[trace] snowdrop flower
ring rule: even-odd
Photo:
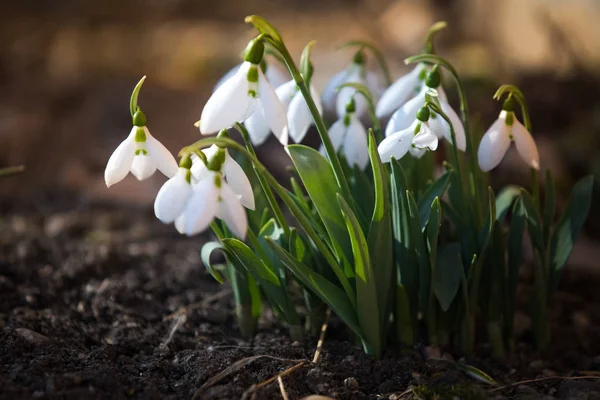
[[[276,93],[279,99],[286,109],[289,128],[289,135],[294,142],[298,143],[302,141],[313,122],[313,118],[302,94],[298,88],[295,81],[291,80],[278,87]],[[245,123],[252,143],[256,146],[260,145],[265,142],[268,137],[270,130],[265,118],[259,113],[254,113]],[[322,114],[322,108],[320,98],[318,93],[314,87],[310,85],[311,94],[320,114]]]
[[[437,98],[441,109],[447,116],[450,120],[454,129],[457,148],[462,151],[466,151],[466,137],[463,124],[460,118],[448,102],[447,97],[440,83],[440,74],[435,68],[427,74],[426,83],[417,95],[402,105],[392,116],[386,128],[386,136],[398,131],[406,129],[414,122],[414,118],[416,114],[426,101],[426,95],[437,94]],[[439,115],[432,113],[429,123],[430,130],[439,138],[445,138],[448,142],[452,143],[451,129],[447,122]]]
[[[487,131],[482,138],[478,152],[478,159],[480,167],[484,171],[488,171],[496,167],[500,162],[504,156],[510,145],[511,141],[515,142],[517,150],[523,160],[532,168],[539,170],[539,153],[535,142],[528,130],[519,122],[514,113],[514,104],[512,99],[507,99],[498,118]]]
[[[390,162],[392,157],[399,159],[403,157],[409,150],[413,156],[420,158],[427,150],[436,151],[438,144],[438,138],[431,130],[428,123],[430,112],[427,107],[422,107],[416,114],[417,118],[413,122],[408,128],[393,133],[388,136],[379,144],[378,149],[382,162]]]
[[[282,144],[287,144],[288,138],[287,120],[285,109],[260,67],[264,52],[264,44],[259,40],[255,39],[250,42],[246,51],[245,61],[239,68],[236,73],[219,87],[209,99],[202,112],[200,123],[200,131],[204,134],[209,134],[231,127],[236,123],[245,121],[254,114],[259,114],[264,117],[270,129]]]
[[[164,223],[175,223],[175,227],[179,232],[190,236],[198,233],[206,229],[215,217],[222,219],[234,234],[243,240],[247,230],[248,221],[244,208],[254,209],[254,199],[251,186],[241,167],[226,153],[226,148],[211,148],[202,151],[211,155],[206,166],[198,156],[195,163],[189,155],[183,157],[176,175],[164,184],[157,195],[154,206],[156,216]],[[196,164],[201,164],[205,167],[199,169],[199,180],[193,175]],[[229,172],[225,181],[225,171]]]
[[[361,50],[355,54],[352,64],[346,69],[335,74],[327,83],[322,96],[322,102],[325,112],[330,113],[335,113],[338,118],[343,118],[346,112],[346,106],[350,100],[354,97],[356,90],[349,87],[345,87],[337,91],[338,87],[346,83],[358,83],[367,87],[373,96],[374,100],[377,101],[385,89],[384,85],[379,74],[367,69],[365,57]],[[360,96],[356,99],[356,114],[361,118],[367,114],[368,107],[365,99]]]
[[[277,63],[271,61],[264,58],[260,65],[261,68],[265,76],[269,82],[273,87],[278,87],[285,83],[289,80],[289,74]],[[213,93],[228,80],[234,76],[238,71],[243,64],[238,64],[227,72],[217,83],[214,88]]]
[[[336,121],[329,130],[329,135],[336,153],[341,149],[350,167],[355,165],[364,170],[369,163],[368,142],[367,132],[357,115],[355,107],[355,102],[352,98],[346,108],[346,112],[343,118]],[[326,155],[323,145],[321,145],[320,153]]]
[[[171,153],[156,139],[151,135],[146,125],[146,118],[142,111],[138,109],[133,116],[133,128],[128,136],[115,150],[109,159],[105,171],[105,184],[109,187],[121,181],[130,172],[140,181],[148,178],[158,169],[169,178],[174,176],[177,170],[177,163]]]
[[[388,116],[421,91],[427,71],[426,65],[422,64],[418,64],[412,71],[400,78],[384,91],[376,107],[376,114],[378,118],[383,118]]]

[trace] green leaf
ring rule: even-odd
[[[385,315],[389,315],[391,308],[390,300],[392,291],[395,284],[394,277],[393,240],[392,232],[388,174],[380,159],[375,138],[372,131],[369,135],[369,153],[372,167],[375,186],[375,204],[367,237],[369,256],[373,267],[376,285],[378,289],[378,301],[380,316],[380,321],[385,321]]]
[[[543,239],[542,224],[538,210],[532,197],[526,190],[522,189],[521,192],[521,197],[524,214],[526,218],[528,226],[528,231],[533,245],[541,254],[545,254],[546,245]]]
[[[406,191],[409,212],[411,233],[411,239],[414,246],[416,256],[418,263],[418,284],[420,297],[419,302],[420,306],[420,310],[423,314],[427,314],[427,306],[429,303],[429,299],[431,287],[431,268],[425,244],[425,240],[421,230],[418,207],[414,198],[410,191]]]
[[[255,280],[259,283],[265,294],[269,299],[270,304],[277,309],[285,319],[289,322],[290,313],[295,313],[295,309],[289,300],[286,292],[279,279],[251,249],[245,244],[237,239],[231,238],[227,239],[223,239],[223,244],[229,253],[236,258],[238,263],[248,271]]]
[[[510,185],[512,186],[507,186],[501,190],[496,199],[496,208],[497,220],[504,221],[506,215],[508,211],[511,207],[516,198],[520,195],[521,192],[519,187]]]
[[[544,241],[547,242],[549,238],[551,228],[554,221],[554,217],[556,212],[556,194],[554,182],[551,172],[549,169],[546,171],[545,190],[545,199],[544,204],[543,219]]]
[[[345,219],[350,236],[354,260],[354,264],[356,283],[358,321],[367,344],[367,351],[378,357],[381,353],[381,324],[379,307],[378,302],[378,289],[369,254],[369,247],[356,217],[344,199],[339,194],[337,199]]]
[[[412,320],[409,300],[404,285],[398,283],[396,293],[396,307],[394,316],[396,325],[396,330],[400,343],[411,347],[414,343],[414,333],[412,325]]]
[[[513,321],[515,313],[515,300],[519,273],[522,261],[524,228],[526,221],[523,208],[520,197],[514,202],[510,226],[508,244],[508,261],[507,282],[506,305],[506,321]],[[512,323],[508,323],[504,325],[507,332],[507,338],[512,348],[514,337],[514,328]]]
[[[363,335],[358,323],[356,312],[351,303],[344,292],[334,284],[302,263],[297,260],[288,252],[279,245],[268,238],[267,241],[276,253],[281,257],[282,261],[294,276],[311,291],[315,294],[332,309],[356,335],[362,338]]]
[[[467,375],[481,382],[492,386],[496,386],[497,382],[487,374],[481,370],[473,366],[461,363],[459,363],[458,368]]]
[[[434,271],[433,282],[433,290],[443,311],[447,312],[456,295],[461,284],[461,279],[464,273],[460,255],[461,253],[461,245],[457,242],[453,242],[441,246],[438,251],[436,267]]]
[[[207,242],[202,246],[201,253],[201,258],[203,263],[205,267],[215,280],[222,284],[224,283],[224,280],[220,273],[216,270],[210,260],[211,254],[212,256],[213,251],[218,250],[225,252],[222,244],[218,242]]]
[[[330,164],[319,152],[312,148],[301,145],[290,145],[286,148],[303,183],[328,232],[333,247],[338,258],[344,267],[344,271],[349,278],[353,276],[351,265],[352,259],[351,245],[345,222],[335,198],[341,192]]]
[[[580,180],[575,186],[572,191],[571,197],[564,213],[561,217],[552,236],[551,249],[551,287],[553,291],[558,284],[562,270],[566,263],[573,249],[575,241],[581,230],[587,217],[591,206],[593,189],[593,176],[589,176]]]
[[[448,186],[451,177],[452,171],[448,171],[443,175],[439,179],[429,186],[423,194],[419,199],[418,205],[419,209],[419,215],[421,223],[421,228],[424,229],[427,223],[431,209],[432,204],[436,197],[441,198],[446,190]]]

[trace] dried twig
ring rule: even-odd
[[[283,400],[289,400],[289,397],[285,389],[281,376],[278,376],[277,381],[278,381],[280,390]]]
[[[331,309],[329,307],[326,312],[326,315],[325,320],[321,328],[321,331],[319,339],[317,344],[317,348],[314,355],[312,362],[314,364],[316,364],[320,356],[322,349],[326,332],[331,313]]]
[[[185,322],[187,318],[186,314],[181,314],[173,326],[167,338],[160,344],[159,348],[161,349],[165,349],[172,340],[176,332]]]
[[[306,359],[280,373],[258,384],[253,385],[247,390],[243,394],[241,398],[243,400],[247,399],[247,396],[253,393],[261,388],[266,386],[278,379],[289,374],[299,368],[306,364]]]
[[[494,392],[506,389],[525,384],[535,383],[550,380],[555,380],[555,379],[568,381],[571,380],[600,379],[600,376],[586,376],[570,377],[554,376],[546,377],[528,380],[521,381],[500,387],[489,390],[489,392]]]
[[[301,362],[296,366],[304,364],[306,360],[280,358],[267,355],[258,355],[240,359],[216,375],[210,378],[197,390],[192,398],[192,400],[199,398],[203,391],[212,386],[221,380],[238,371],[244,367],[259,359],[264,358],[275,359],[273,360],[288,362]],[[253,388],[258,385],[253,385],[249,390]],[[284,376],[285,371],[279,375]],[[277,379],[276,375],[271,381]]]

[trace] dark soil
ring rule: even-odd
[[[517,350],[504,363],[490,360],[486,345],[478,349],[479,358],[464,361],[483,370],[503,386],[523,380],[550,377],[550,379],[496,390],[458,371],[452,364],[426,360],[428,355],[436,355],[436,349],[420,348],[389,353],[380,361],[368,357],[354,344],[343,340],[343,326],[333,317],[319,362],[312,364],[317,339],[310,339],[304,344],[290,342],[284,329],[267,315],[261,320],[258,334],[251,340],[242,339],[232,317],[233,301],[229,288],[214,281],[202,267],[199,252],[203,238],[184,238],[154,219],[151,211],[87,205],[61,212],[48,207],[26,210],[2,203],[0,225],[0,399],[38,399],[238,399],[247,391],[247,398],[282,398],[277,381],[249,392],[252,387],[294,366],[299,366],[281,379],[291,400],[318,393],[340,399],[391,399],[403,397],[441,398],[600,399],[600,379],[565,380],[551,377],[585,376],[600,377],[600,310],[598,280],[581,272],[566,274],[553,306],[553,343],[542,355],[531,350],[529,321],[522,313],[517,322],[521,340]],[[199,391],[211,379],[234,364],[237,369]]]

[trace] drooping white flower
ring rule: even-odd
[[[500,163],[509,147],[512,140],[514,140],[517,150],[523,160],[532,168],[539,170],[539,153],[535,142],[533,138],[526,128],[518,121],[513,111],[502,110],[497,119],[483,136],[478,151],[478,161],[480,166],[483,171],[488,171],[494,168]]]
[[[239,199],[244,207],[253,210],[255,209],[255,201],[252,186],[247,176],[240,165],[231,156],[227,149],[223,149],[225,156],[221,170],[223,177],[225,177],[228,184]],[[191,172],[194,179],[198,182],[206,178],[211,173],[206,166],[198,157],[194,156],[192,160]],[[208,160],[212,159],[220,149],[216,144],[210,147],[202,150]]]
[[[431,130],[427,121],[429,116],[429,112],[419,111],[417,117],[409,127],[389,135],[379,144],[378,149],[382,162],[390,162],[392,157],[399,159],[403,157],[406,153],[410,151],[412,155],[418,158],[422,157],[426,150],[436,151],[438,144],[438,138]],[[420,110],[427,110],[425,107]]]
[[[246,213],[240,199],[225,180],[220,172],[209,170],[204,179],[195,184],[191,195],[188,200],[182,213],[176,218],[175,223],[176,229],[180,232],[190,236],[197,234],[205,230],[211,223],[216,218],[223,220],[232,233],[244,241],[247,232],[248,222]]]
[[[418,64],[411,72],[401,77],[385,90],[377,104],[376,109],[376,114],[379,119],[391,115],[394,111],[398,109],[411,98],[420,92],[424,84],[425,74],[427,71],[427,67],[423,64]]]
[[[223,83],[210,97],[202,112],[200,123],[200,131],[204,134],[210,134],[230,127],[239,122],[243,122],[256,113],[263,115],[270,129],[282,144],[287,144],[288,138],[288,132],[285,108],[277,96],[274,89],[268,81],[259,65],[262,60],[264,52],[264,46],[260,40],[255,39],[249,45],[244,62],[233,76]]]
[[[294,142],[298,143],[302,141],[313,122],[313,118],[302,94],[298,88],[295,81],[291,80],[278,87],[276,93],[279,99],[286,109],[289,128],[289,135]],[[267,140],[270,129],[263,115],[256,112],[244,122],[252,142],[255,146],[261,145]],[[311,94],[319,112],[322,114],[322,108],[320,98],[315,88],[310,84]]]
[[[354,101],[351,101],[348,106],[348,109],[343,118],[337,120],[330,128],[328,132],[335,151],[343,154],[350,166],[357,165],[360,169],[364,169],[369,164],[368,143],[367,131],[358,117],[354,107]],[[319,152],[326,155],[323,144]]]
[[[167,224],[172,223],[182,214],[192,194],[192,177],[190,169],[191,163],[188,158],[188,165],[180,166],[175,175],[164,184],[159,191],[156,197],[154,205],[155,216],[162,222]]]
[[[372,95],[376,103],[385,89],[385,87],[380,74],[367,69],[363,54],[359,57],[355,56],[353,63],[346,69],[337,73],[330,79],[326,85],[322,95],[322,102],[325,113],[330,114],[334,113],[338,118],[342,118],[345,114],[345,108],[349,101],[354,97],[356,90],[352,88],[345,87],[337,91],[338,87],[345,83],[358,83],[366,86]],[[360,119],[367,115],[368,107],[365,99],[360,96],[356,96],[356,113]]]
[[[261,64],[260,64],[265,76],[271,85],[276,88],[280,86],[289,80],[289,73],[282,68],[278,63],[271,61],[265,58]],[[213,93],[228,80],[236,74],[242,65],[243,64],[239,64],[232,68],[218,81],[213,90]]]
[[[177,163],[171,153],[156,139],[151,135],[148,129],[144,124],[140,126],[134,126],[128,136],[115,150],[109,159],[105,171],[105,184],[109,187],[121,181],[130,171],[139,181],[149,178],[157,169],[170,178],[174,176],[177,170]]]

